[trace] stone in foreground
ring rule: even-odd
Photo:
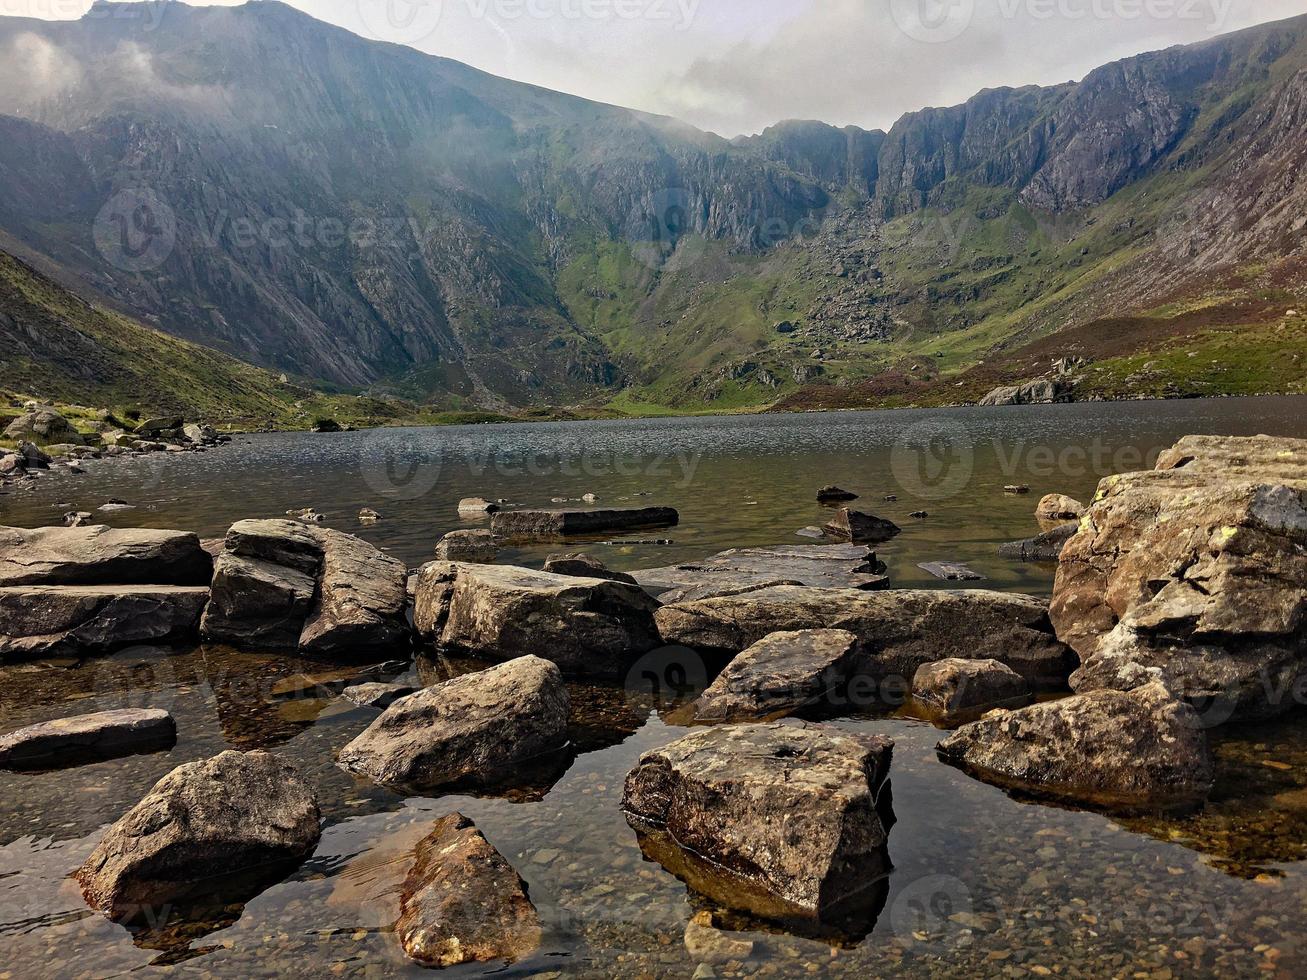
[[[966,659],[995,659],[1012,668],[1036,689],[1061,689],[1077,664],[1073,653],[1053,636],[1045,604],[1034,597],[983,590],[891,590],[870,592],[781,586],[730,596],[663,606],[655,616],[664,642],[712,652],[737,653],[774,632],[814,629],[844,629],[856,635],[863,645],[858,672],[873,683],[897,678],[905,687],[923,664],[951,657]]]
[[[695,889],[724,904],[769,919],[831,922],[857,916],[890,868],[886,851],[889,815],[881,820],[893,743],[884,737],[848,735],[820,727],[772,724],[707,728],[644,755],[626,778],[623,806],[633,827],[644,835],[642,847]]]
[[[997,660],[966,660],[951,658],[922,666],[915,675],[912,688],[913,696],[935,722],[950,727],[973,720],[993,709],[1024,707],[1034,699],[1029,685],[1022,677]]]
[[[367,650],[388,650],[408,643],[409,629],[405,618],[407,599],[405,584],[407,569],[401,561],[385,554],[361,539],[333,530],[322,530],[323,559],[316,604],[305,623],[299,642],[301,652],[311,655],[338,655]]]
[[[824,532],[832,539],[853,543],[884,543],[901,533],[901,529],[892,522],[873,515],[845,508],[840,510],[832,521],[825,525]]]
[[[842,690],[856,666],[859,643],[856,635],[842,630],[808,630],[772,634],[736,656],[693,706],[694,721],[702,723],[757,720],[783,717],[808,708],[832,703]]]
[[[556,665],[530,655],[478,673],[463,675],[393,703],[372,725],[343,749],[338,762],[345,768],[385,786],[417,792],[452,786],[502,787],[548,764],[566,746],[569,699]]]
[[[400,916],[395,928],[407,957],[425,966],[444,968],[472,962],[510,964],[531,955],[540,945],[542,930],[538,915],[528,896],[526,883],[466,816],[454,812],[438,820],[431,834],[417,845],[415,863],[403,885]]]
[[[537,651],[570,675],[619,677],[634,659],[659,645],[653,614],[659,603],[638,586],[607,580],[559,575],[510,566],[434,563],[421,570],[415,600],[415,625],[424,636],[476,657],[497,662],[514,659],[524,651]]]
[[[679,514],[675,509],[664,507],[600,510],[574,510],[558,509],[502,511],[492,515],[492,529],[497,536],[510,539],[599,534],[637,529],[670,527],[679,524]]]
[[[100,654],[142,643],[168,644],[194,641],[210,593],[208,587],[132,585],[128,586],[38,586],[0,587],[0,663],[55,657]]]
[[[63,718],[26,727],[0,737],[0,768],[19,771],[51,769],[171,748],[176,739],[176,725],[169,712],[159,709],[121,709]]]
[[[800,585],[829,588],[880,589],[889,585],[884,563],[880,562],[875,552],[864,545],[844,544],[735,549],[714,555],[702,561],[635,572],[634,577],[642,586],[658,595],[662,603],[676,603],[732,595],[779,585]]]
[[[1191,809],[1204,803],[1213,785],[1213,768],[1201,719],[1191,706],[1177,699],[1163,684],[1155,683],[1130,692],[1102,691],[1012,711],[1000,710],[958,730],[939,744],[939,757],[977,778],[1008,790],[1116,812],[1141,813]]]
[[[305,859],[314,849],[320,836],[319,809],[310,787],[295,769],[266,752],[224,752],[212,759],[181,765],[158,782],[147,796],[112,826],[83,866],[75,874],[89,905],[116,919],[131,920],[147,909],[192,898],[213,901],[248,896],[251,876],[266,877],[268,871]]]
[[[0,526],[0,586],[31,585],[209,585],[213,560],[202,549],[197,535],[180,531],[86,526],[25,529]]]

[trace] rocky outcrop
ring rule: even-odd
[[[893,677],[907,684],[923,664],[951,657],[966,659],[995,659],[1012,668],[1037,689],[1061,688],[1076,665],[1074,654],[1054,636],[1044,603],[1033,597],[980,590],[943,591],[925,590],[850,591],[781,586],[738,595],[666,605],[655,616],[664,642],[714,652],[736,653],[775,632],[814,629],[844,629],[856,635],[863,645],[858,671],[873,683]]]
[[[0,736],[0,769],[17,770],[37,770],[58,768],[170,748],[176,741],[176,725],[171,715],[162,709],[121,709],[74,716],[37,724]]]
[[[745,650],[733,659],[693,706],[693,719],[699,723],[757,720],[783,717],[832,700],[847,682],[856,668],[859,650],[858,637],[844,630],[808,630],[772,634]]]
[[[77,429],[58,412],[49,408],[40,408],[26,412],[12,421],[3,431],[3,437],[12,440],[29,440],[39,445],[56,444],[84,445],[85,441]]]
[[[568,675],[617,677],[641,654],[659,645],[653,614],[659,603],[637,586],[614,581],[558,575],[510,566],[432,563],[419,574],[415,603],[415,624],[423,636],[488,661],[514,660],[524,650],[533,650],[553,661]]]
[[[240,521],[227,532],[225,550],[215,562],[211,600],[200,629],[206,639],[248,649],[297,649],[309,656],[332,657],[357,651],[388,648],[407,641],[405,570],[403,564],[356,537],[288,520]]]
[[[993,709],[1023,707],[1029,704],[1033,698],[1030,686],[1020,675],[996,660],[966,660],[950,658],[921,666],[913,679],[912,694],[916,701],[934,721],[949,728],[975,719]]]
[[[226,751],[211,759],[182,765],[160,780],[145,798],[114,824],[76,875],[88,904],[115,919],[132,920],[146,909],[198,897],[215,902],[248,897],[252,876],[266,876],[267,871],[300,861],[312,852],[320,836],[319,810],[311,788],[296,770],[267,753]]]
[[[1004,406],[1058,403],[1071,400],[1071,392],[1065,383],[1057,380],[1042,379],[1012,386],[1001,387],[993,390],[978,403],[982,406]]]
[[[542,930],[538,915],[528,896],[526,884],[508,862],[489,843],[469,818],[454,812],[438,820],[432,832],[416,846],[416,860],[402,887],[400,918],[394,927],[407,957],[425,966],[440,968],[475,962],[511,964],[530,955],[540,945]]]
[[[30,529],[0,527],[0,586],[33,585],[209,585],[213,560],[202,549],[197,535],[178,531],[90,526],[73,528],[49,527]]]
[[[521,510],[496,512],[491,519],[491,526],[496,536],[508,539],[549,538],[619,532],[640,529],[671,527],[679,523],[679,515],[675,509],[663,507],[601,510]]]
[[[345,768],[387,786],[407,791],[423,791],[452,786],[494,787],[520,780],[555,758],[567,743],[568,696],[556,665],[530,655],[481,672],[464,675],[426,689],[394,703],[340,753],[339,762]]]
[[[499,547],[492,532],[488,530],[457,530],[444,534],[436,545],[435,552],[437,560],[476,563],[492,563],[498,555]]]
[[[1079,653],[1084,665],[1072,681],[1079,692],[1103,688],[1126,690],[1159,679],[1201,708],[1209,723],[1276,715],[1299,703],[1294,689],[1307,674],[1307,456],[1307,441],[1277,438],[1186,437],[1160,457],[1156,470],[1106,478],[1076,535],[1062,551],[1050,612],[1060,635]]]
[[[602,561],[587,554],[551,554],[546,561],[542,570],[547,573],[568,576],[597,579],[604,579],[636,585],[636,579],[629,574],[609,569]]]
[[[880,589],[889,586],[886,567],[872,550],[862,544],[736,549],[720,553],[704,560],[675,566],[638,571],[633,575],[639,584],[658,595],[662,603],[677,603],[738,594],[776,585],[800,585],[825,588]]]
[[[892,817],[884,803],[893,743],[883,737],[847,735],[823,728],[775,724],[707,728],[644,755],[626,778],[623,806],[633,827],[642,834],[642,848],[692,887],[719,902],[766,918],[828,922],[857,916],[890,868],[885,849]]]
[[[824,526],[823,531],[830,539],[853,543],[884,543],[901,533],[901,529],[892,522],[872,515],[844,508],[838,512],[835,518]]]
[[[957,731],[939,744],[939,757],[982,780],[1013,791],[1125,813],[1191,809],[1205,801],[1213,785],[1213,768],[1202,723],[1197,713],[1159,682],[1127,692],[1101,691],[1013,711],[999,710]]]
[[[168,644],[192,641],[196,636],[201,616],[210,595],[207,587],[161,585],[99,586],[34,586],[0,587],[0,663],[54,657],[100,654],[142,643]]]
[[[1042,521],[1059,522],[1078,522],[1084,515],[1086,509],[1084,503],[1062,494],[1050,494],[1042,497],[1036,509],[1036,518]]]

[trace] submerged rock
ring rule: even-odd
[[[943,561],[945,562],[935,562],[919,563],[918,567],[926,571],[937,578],[949,581],[974,581],[983,580],[984,576],[976,572],[963,563]]]
[[[636,579],[629,574],[611,570],[602,561],[587,554],[550,554],[546,560],[543,570],[547,573],[568,576],[599,579],[636,584]]]
[[[858,499],[858,495],[837,486],[826,486],[818,491],[816,498],[819,503],[830,503],[835,502],[850,501]]]
[[[415,623],[422,634],[447,646],[490,661],[514,660],[524,650],[534,650],[556,663],[565,673],[586,676],[619,676],[637,657],[659,645],[653,614],[659,603],[637,586],[608,580],[557,575],[511,566],[436,563],[423,569],[417,585]]]
[[[702,561],[635,572],[634,577],[643,587],[658,594],[662,603],[676,603],[737,594],[778,585],[798,585],[832,588],[881,589],[889,585],[885,564],[880,562],[875,552],[864,545],[803,545],[763,548],[734,549],[714,555]],[[822,536],[820,529],[815,529],[817,538]]]
[[[737,653],[772,633],[811,629],[843,629],[855,634],[863,645],[858,671],[873,682],[897,677],[905,687],[922,665],[950,657],[997,660],[1012,668],[1037,689],[1061,688],[1076,665],[1074,654],[1053,636],[1044,602],[1029,596],[980,590],[893,590],[870,592],[781,586],[725,597],[668,605],[659,610],[655,618],[664,642],[714,652]]]
[[[538,915],[528,896],[526,884],[508,862],[486,840],[471,820],[457,812],[439,819],[430,835],[417,844],[415,864],[403,884],[400,916],[395,929],[407,957],[425,966],[448,967],[471,962],[495,962],[512,963],[531,955],[540,945],[542,930]]]
[[[912,688],[913,697],[925,708],[932,719],[945,726],[952,726],[977,718],[995,708],[1010,708],[1027,706],[1034,699],[1029,684],[1018,674],[997,660],[966,660],[950,658],[922,666],[915,675]]]
[[[1155,683],[1130,692],[1102,691],[1012,711],[1000,710],[958,730],[939,744],[939,757],[978,778],[1006,789],[1117,812],[1149,812],[1190,809],[1205,801],[1213,785],[1213,768],[1202,723],[1194,709],[1178,699],[1163,685]]]
[[[768,724],[706,728],[644,755],[626,778],[623,806],[633,827],[643,834],[642,847],[691,886],[716,901],[765,918],[829,922],[859,915],[890,867],[886,851],[890,816],[884,805],[893,743],[883,737],[847,735],[817,726]]]
[[[176,741],[176,725],[171,715],[162,709],[121,709],[62,718],[26,727],[0,737],[0,769],[19,770],[51,769],[170,748]]]
[[[209,585],[213,560],[202,549],[197,535],[180,531],[90,526],[86,527],[47,527],[32,529],[0,527],[0,586],[23,585]]]
[[[386,709],[399,700],[416,692],[418,688],[408,685],[393,683],[369,682],[344,688],[341,693],[343,698],[362,707]]]
[[[636,529],[670,527],[679,523],[679,515],[675,509],[664,507],[597,510],[521,510],[495,513],[492,517],[492,528],[497,536],[512,539],[598,534]]]
[[[901,529],[894,523],[876,516],[845,508],[840,510],[834,519],[825,525],[824,532],[833,539],[855,543],[881,543],[889,540],[901,533]]]
[[[265,752],[226,751],[211,759],[182,765],[160,780],[145,798],[114,824],[76,875],[88,904],[115,919],[133,920],[148,908],[194,898],[215,902],[248,895],[250,881],[242,880],[246,873],[262,877],[311,854],[320,836],[318,807],[311,789],[296,769]]]
[[[855,635],[843,630],[807,630],[771,634],[736,656],[693,706],[693,718],[698,722],[740,721],[782,717],[829,700],[841,690],[856,668],[860,642]]]
[[[1032,538],[1001,545],[998,550],[1001,556],[1031,562],[1052,562],[1057,561],[1065,545],[1078,531],[1078,524],[1069,523],[1051,529]]]
[[[342,767],[385,785],[404,790],[420,791],[458,785],[492,787],[523,779],[533,767],[540,768],[567,745],[568,696],[556,665],[529,655],[478,673],[463,675],[395,702],[339,754]]]

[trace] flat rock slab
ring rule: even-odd
[[[1012,668],[1036,689],[1061,689],[1076,666],[1075,655],[1053,635],[1044,602],[1034,597],[983,590],[890,590],[873,592],[781,586],[731,596],[667,605],[659,609],[655,617],[664,642],[717,653],[737,653],[775,632],[817,629],[841,629],[853,633],[863,643],[858,672],[874,682],[895,677],[906,688],[921,665],[950,657],[965,659],[995,659]]]
[[[929,562],[925,563],[919,563],[918,567],[926,571],[938,579],[949,581],[974,581],[983,580],[984,576],[976,572],[964,564],[956,562]]]
[[[660,645],[653,615],[659,603],[638,586],[609,580],[558,575],[512,566],[434,563],[421,570],[415,600],[415,626],[421,634],[445,646],[490,661],[503,662],[533,650],[557,664],[567,675],[619,677],[638,656]]]
[[[520,779],[554,759],[567,744],[568,696],[556,665],[530,655],[483,671],[457,677],[395,702],[340,753],[339,764],[346,769],[402,791],[420,792],[448,786],[499,787]]]
[[[1077,533],[1079,526],[1075,523],[1068,523],[1047,530],[1032,538],[1003,544],[999,546],[998,552],[1001,556],[1028,562],[1056,562],[1065,546]]]
[[[245,876],[263,877],[311,854],[320,836],[320,814],[312,789],[297,770],[265,752],[224,752],[211,759],[182,765],[160,780],[147,795],[112,826],[76,875],[88,904],[117,920],[130,920],[165,904],[196,898],[211,901],[249,898],[250,882]]]
[[[122,709],[68,717],[34,725],[0,736],[0,768],[19,771],[52,769],[171,748],[176,741],[176,725],[171,715],[162,709]]]
[[[864,545],[845,544],[829,546],[793,546],[735,549],[717,554],[703,561],[635,572],[634,577],[639,584],[658,595],[662,603],[675,603],[743,593],[760,588],[785,584],[829,588],[881,589],[888,586],[889,580],[875,552]]]
[[[400,915],[395,929],[407,957],[425,966],[443,968],[471,962],[511,964],[530,955],[539,947],[543,932],[537,912],[528,897],[527,886],[510,864],[484,837],[470,819],[456,812],[440,819],[430,834],[417,845],[415,863],[403,884]]]
[[[893,742],[882,737],[845,735],[828,728],[773,724],[706,728],[644,755],[626,778],[623,806],[634,829],[653,839],[652,854],[662,854],[667,867],[713,900],[765,918],[830,922],[857,915],[878,880],[890,871],[886,850],[889,816],[884,821],[877,807],[889,771]]]
[[[417,692],[418,688],[408,685],[372,682],[347,687],[340,694],[346,700],[363,707],[386,709],[399,700]]]
[[[938,745],[939,757],[985,782],[1027,794],[1122,813],[1142,813],[1192,809],[1205,801],[1213,785],[1213,769],[1203,725],[1197,713],[1159,682],[1130,692],[1102,691],[1012,711],[1000,710],[958,730]]]
[[[491,517],[491,526],[496,536],[508,539],[590,535],[638,529],[669,527],[679,524],[679,514],[675,509],[663,507],[646,508],[578,510],[554,509],[499,511]]]
[[[168,644],[192,641],[197,635],[201,615],[210,596],[208,587],[164,585],[121,585],[117,586],[38,586],[0,587],[0,663],[51,657],[109,653],[116,649],[142,643]]]
[[[860,646],[856,635],[842,630],[808,630],[772,634],[747,649],[734,658],[693,706],[693,719],[700,723],[776,719],[830,701],[840,692],[856,667]]]
[[[499,547],[492,531],[484,530],[457,530],[444,534],[436,544],[435,552],[437,560],[482,563],[493,562],[498,555]]]
[[[939,724],[950,727],[975,720],[992,709],[1024,707],[1032,702],[1033,696],[1029,684],[1018,674],[997,660],[973,660],[948,659],[921,666],[915,675],[912,690],[913,696],[931,718]]]
[[[0,586],[33,585],[122,585],[127,584],[208,585],[212,572],[212,559],[202,548],[197,535],[180,531],[86,526],[27,529],[0,527]]]

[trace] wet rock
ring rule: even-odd
[[[169,644],[194,640],[210,592],[207,587],[130,585],[124,586],[0,586],[0,663],[51,657],[109,653],[117,649],[143,643]]]
[[[65,526],[72,528],[88,526],[93,519],[93,515],[89,512],[82,512],[71,510],[63,515]]]
[[[417,590],[415,622],[422,634],[454,649],[491,661],[513,660],[524,650],[537,650],[569,675],[618,677],[638,656],[660,645],[652,614],[659,604],[642,589],[626,583],[558,575],[510,566],[433,563],[420,574]]]
[[[1004,487],[1004,492],[1009,495],[1027,495],[1032,491],[1028,485],[1009,485]]]
[[[1057,561],[1065,545],[1078,532],[1078,524],[1069,523],[1048,530],[1033,538],[1007,543],[998,548],[1000,556],[1031,562],[1048,562]]]
[[[12,440],[29,440],[40,445],[53,444],[68,444],[80,447],[85,444],[84,439],[74,426],[58,412],[48,408],[39,408],[24,413],[10,423],[3,431],[3,437]]]
[[[1084,515],[1086,509],[1084,504],[1068,496],[1061,494],[1050,494],[1042,497],[1035,511],[1037,519],[1044,521],[1078,522]]]
[[[679,515],[674,509],[663,507],[593,510],[521,510],[495,513],[492,517],[492,528],[497,536],[510,539],[549,538],[563,536],[601,534],[610,532],[674,526],[679,523]]]
[[[774,724],[706,728],[644,755],[626,778],[623,806],[633,827],[647,837],[646,854],[661,854],[670,869],[712,899],[764,918],[830,921],[855,915],[890,867],[886,853],[888,827],[878,810],[889,769],[893,743],[883,737],[846,735],[817,726]]]
[[[736,549],[720,553],[702,561],[635,572],[634,577],[646,589],[657,594],[663,603],[683,602],[741,593],[767,587],[790,584],[832,588],[881,589],[889,585],[884,563],[866,545],[801,546]]]
[[[492,563],[498,555],[499,547],[491,531],[487,530],[457,530],[443,535],[436,545],[435,552],[437,560],[476,563]]]
[[[229,891],[242,895],[248,886],[241,874],[263,873],[299,862],[314,850],[320,835],[319,810],[311,788],[294,768],[266,752],[224,752],[211,759],[182,765],[160,780],[145,798],[114,824],[76,875],[88,904],[113,918],[131,920],[146,909],[199,896],[210,900]]]
[[[296,650],[306,621],[313,607],[316,590],[315,577],[297,569],[224,551],[215,562],[210,602],[205,610],[201,624],[201,635],[205,640],[245,649]]]
[[[495,787],[522,779],[527,772],[552,760],[567,743],[568,696],[556,665],[531,655],[476,673],[463,675],[421,691],[392,704],[373,724],[340,752],[340,765],[384,785],[411,792],[454,786]]]
[[[860,641],[854,634],[841,630],[806,630],[771,634],[737,655],[693,706],[693,719],[699,723],[756,720],[783,717],[827,701],[841,690],[857,666]]]
[[[0,527],[0,586],[36,584],[51,585],[114,585],[137,584],[172,585],[207,585],[212,574],[212,558],[201,549],[198,536],[187,532],[130,528],[116,529],[100,525],[74,528],[50,527],[31,529]]]
[[[754,946],[752,941],[733,937],[715,927],[711,911],[703,911],[695,914],[687,925],[684,934],[684,943],[691,960],[695,962],[720,965],[733,960],[743,961],[753,954]]]
[[[547,573],[567,576],[598,579],[603,579],[636,585],[636,579],[629,574],[611,570],[601,560],[585,554],[553,554],[547,557],[543,570]]]
[[[374,523],[381,519],[380,513],[371,508],[363,508],[359,511],[358,518],[361,523],[369,524]]]
[[[1101,691],[1012,711],[1000,710],[958,730],[939,744],[939,757],[980,779],[1007,789],[1117,812],[1150,812],[1191,809],[1205,801],[1213,785],[1213,768],[1202,723],[1194,709],[1176,698],[1164,685],[1157,683],[1128,692]]]
[[[1196,705],[1216,707],[1209,717],[1222,721],[1272,717],[1298,704],[1293,688],[1307,676],[1307,461],[1307,439],[1187,437],[1160,457],[1156,470],[1110,477],[1101,483],[1094,503],[1061,554],[1050,613],[1060,634],[1080,655],[1085,667],[1075,680],[1078,691],[1108,686],[1126,688],[1158,678]]]
[[[479,497],[461,499],[458,505],[459,515],[466,518],[482,517],[496,513],[501,509],[499,505]]]
[[[828,503],[846,501],[850,501],[858,499],[858,495],[837,486],[826,486],[819,490],[816,498],[819,503]]]
[[[18,447],[18,453],[24,457],[28,469],[48,469],[52,461],[51,456],[44,452],[34,443],[30,441],[20,441]]]
[[[176,741],[176,725],[169,712],[158,709],[122,709],[68,717],[34,725],[0,736],[0,768],[11,770],[34,770],[51,769],[170,748]]]
[[[949,581],[976,581],[981,580],[985,577],[977,573],[964,564],[956,562],[928,562],[926,563],[919,563],[919,567],[939,579]]]
[[[543,933],[537,913],[528,896],[526,884],[509,863],[489,844],[470,819],[457,812],[440,819],[433,830],[416,848],[416,862],[403,884],[400,916],[395,929],[407,957],[427,967],[448,967],[471,962],[513,963],[528,956],[538,948]]]
[[[915,675],[912,686],[913,696],[939,724],[951,726],[975,719],[993,709],[1024,707],[1034,699],[1029,684],[1019,675],[997,660],[966,660],[950,658],[922,666]]]
[[[398,700],[416,692],[418,688],[408,685],[393,683],[370,682],[347,687],[341,692],[343,698],[359,706],[383,709],[388,708]]]
[[[408,643],[409,631],[405,616],[407,604],[406,567],[399,560],[385,554],[361,539],[337,531],[323,530],[323,567],[318,583],[316,604],[305,624],[299,643],[300,652],[312,655],[333,655],[369,650],[386,649]]]
[[[901,533],[901,529],[890,521],[868,514],[845,508],[840,510],[834,519],[825,525],[824,532],[833,539],[855,543],[881,543],[889,540]]]
[[[860,638],[863,649],[859,670],[868,680],[900,679],[906,685],[923,664],[951,657],[966,659],[996,659],[1013,669],[1037,689],[1061,689],[1077,663],[1074,654],[1053,635],[1044,603],[1034,597],[981,590],[891,590],[870,592],[781,586],[726,597],[666,605],[655,616],[664,642],[712,652],[735,653],[775,632],[811,629],[845,629]]]

